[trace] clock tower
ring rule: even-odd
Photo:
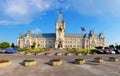
[[[58,20],[57,18],[56,25],[56,35],[55,48],[59,48],[60,49],[64,48],[64,37],[65,27],[65,23],[62,16],[62,11],[59,11]]]

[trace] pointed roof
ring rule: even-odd
[[[62,10],[60,10],[58,16],[57,23],[63,23],[64,21],[62,15]]]

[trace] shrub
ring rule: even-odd
[[[30,50],[27,48],[20,48],[19,47],[18,52],[25,52]]]
[[[4,63],[9,62],[9,60],[0,60],[0,63]]]
[[[79,60],[80,61],[84,60],[84,58],[76,58],[75,61]]]
[[[62,60],[58,58],[54,58],[49,61],[55,61],[56,62]]]
[[[28,58],[23,61],[25,62],[31,62],[35,61],[35,60]]]
[[[104,59],[100,56],[98,56],[94,59]]]
[[[116,59],[116,57],[108,57],[111,59]]]
[[[72,52],[83,53],[81,52],[86,53],[90,53],[91,51],[91,49],[81,48],[67,48],[67,51]]]

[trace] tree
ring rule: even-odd
[[[1,44],[0,42],[0,48],[5,49],[10,47],[10,43],[6,42],[2,42]]]
[[[109,49],[109,47],[104,47],[105,49]]]
[[[109,45],[109,47],[114,49],[116,47],[113,45]]]
[[[36,46],[39,47],[41,45],[39,44]]]
[[[120,45],[116,45],[115,48],[118,50],[120,50]]]
[[[13,42],[11,45],[11,48],[15,48],[15,46]]]
[[[100,46],[98,46],[94,48],[98,49],[102,49],[104,47]]]
[[[120,44],[118,47],[119,51],[120,49]]]
[[[36,43],[34,41],[33,44],[31,46],[32,49],[34,49],[36,45]]]

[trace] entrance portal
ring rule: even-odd
[[[62,48],[62,41],[59,41],[58,47],[59,49]]]

